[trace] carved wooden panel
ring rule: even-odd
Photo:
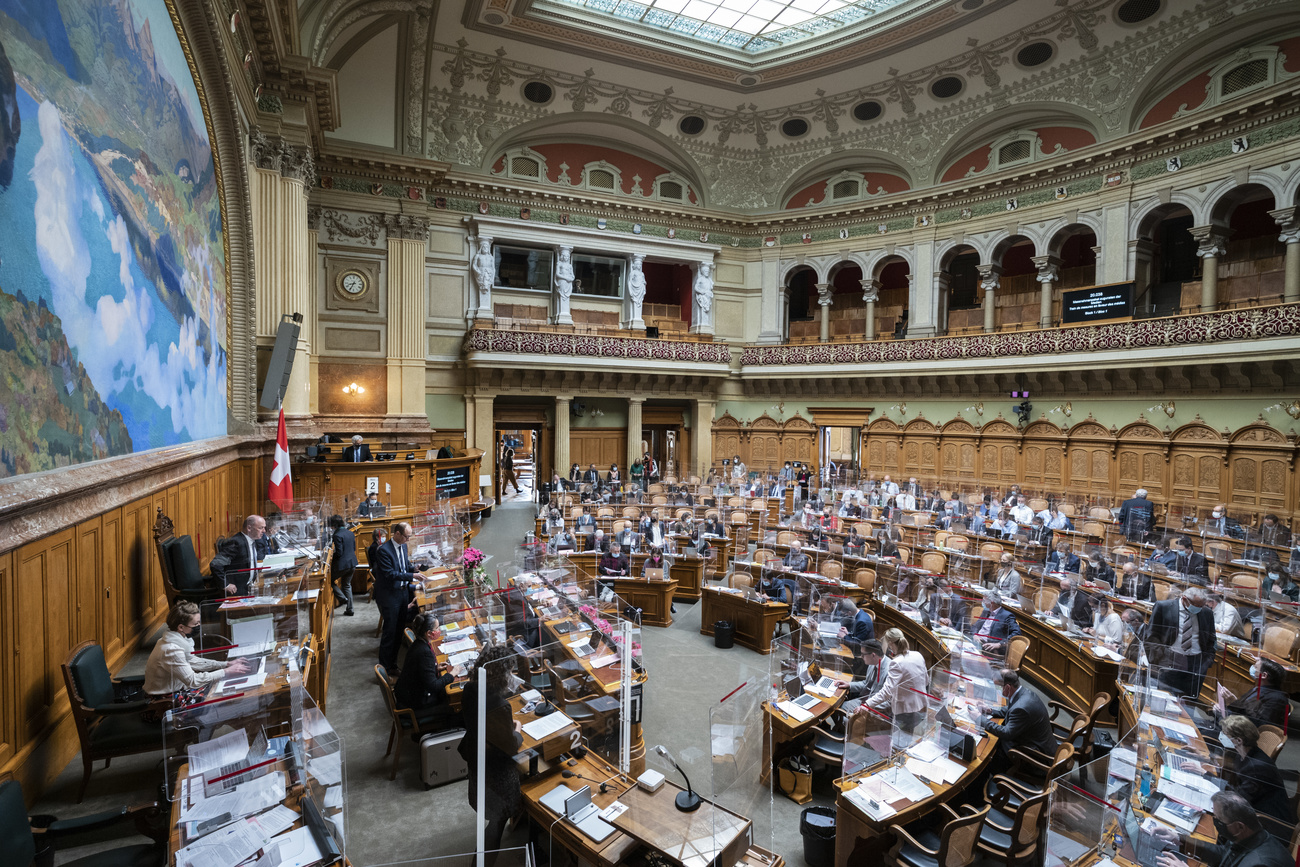
[[[965,444],[961,446],[961,470],[966,474],[973,474],[975,469],[976,457],[976,447],[972,444]]]
[[[937,468],[936,455],[936,447],[933,442],[927,441],[922,444],[920,469],[923,473],[930,474],[934,473]]]
[[[870,471],[880,472],[884,470],[884,443],[878,440],[874,440],[869,442],[867,446],[867,469]]]
[[[20,652],[16,625],[15,595],[16,589],[11,553],[0,554],[0,768],[12,759],[20,745],[18,687],[15,671]]]
[[[959,464],[959,450],[957,445],[949,443],[942,446],[942,451],[941,468],[943,473],[951,478],[958,472]]]
[[[1000,467],[1000,478],[1004,481],[1018,481],[1019,477],[1017,470],[1017,447],[1010,445],[1003,445],[1000,450],[1001,454]]]
[[[899,472],[899,453],[898,442],[892,438],[886,442],[885,447],[884,470],[890,474]]]

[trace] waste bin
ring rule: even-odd
[[[836,811],[835,807],[813,806],[803,810],[801,814],[800,829],[803,841],[803,853],[805,862],[812,867],[832,867],[835,859]]]
[[[729,621],[722,620],[714,622],[714,637],[715,647],[723,649],[728,649],[734,646],[734,634],[735,628],[733,623]]]

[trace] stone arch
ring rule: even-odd
[[[1207,192],[1207,200],[1210,223],[1227,226],[1233,212],[1239,204],[1254,197],[1262,191],[1271,195],[1274,201],[1274,208],[1283,207],[1278,196],[1280,191],[1270,178],[1264,177],[1271,183],[1261,183],[1250,180],[1240,184],[1235,178],[1229,178],[1211,187]]]
[[[301,44],[306,47],[310,38],[310,56],[314,64],[324,66],[334,52],[334,43],[359,22],[371,17],[396,13],[417,13],[424,4],[419,0],[368,0],[358,3],[353,0],[330,0],[322,6],[304,8],[301,20],[303,26]]]
[[[1062,217],[1050,224],[1043,243],[1040,248],[1044,254],[1059,257],[1062,249],[1069,238],[1089,231],[1100,241],[1103,233],[1101,221],[1091,214],[1076,214],[1073,222],[1068,221],[1066,217]]]
[[[987,260],[978,247],[971,243],[970,239],[962,238],[952,238],[940,243],[936,248],[935,253],[936,270],[943,271],[948,267],[956,256],[961,255],[968,250],[974,252],[980,256],[980,264],[984,264]]]
[[[867,172],[875,170],[896,175],[905,180],[911,190],[917,187],[913,175],[896,157],[884,151],[866,148],[854,148],[825,156],[810,163],[789,176],[781,187],[776,201],[782,205],[794,194],[805,187],[843,171]]]
[[[1186,208],[1193,215],[1193,225],[1202,225],[1203,213],[1203,201],[1175,190],[1168,201],[1161,201],[1159,197],[1153,197],[1136,206],[1130,215],[1128,236],[1131,241],[1149,237],[1156,225],[1178,207]]]
[[[1098,142],[1102,140],[1105,126],[1100,116],[1077,105],[1048,101],[1038,101],[1018,104],[990,113],[972,122],[949,137],[933,164],[932,174],[927,180],[930,185],[937,185],[950,165],[970,150],[990,143],[1000,135],[1019,129],[1031,129],[1047,126],[1069,126],[1082,128],[1091,133]]]
[[[814,262],[806,260],[799,260],[797,259],[787,262],[781,273],[779,283],[783,286],[788,286],[791,277],[799,271],[803,269],[811,270],[816,278],[816,282],[824,282],[823,275],[821,271]]]
[[[915,275],[915,251],[910,247],[896,247],[892,249],[882,249],[863,254],[864,263],[863,272],[867,279],[878,279],[883,268],[895,260],[900,260],[907,264],[910,274]]]
[[[1003,257],[1010,248],[1017,245],[1017,242],[1022,240],[1027,241],[1034,246],[1036,256],[1041,252],[1035,238],[1031,234],[1018,230],[1005,232],[992,248],[989,257],[989,262],[996,264],[1001,264]]]

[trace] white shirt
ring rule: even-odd
[[[1214,610],[1214,620],[1216,633],[1238,637],[1244,637],[1244,631],[1241,617],[1236,608],[1224,600]]]
[[[1032,509],[1027,504],[1020,504],[1010,510],[1010,514],[1018,523],[1023,524],[1031,523],[1034,516]]]
[[[194,641],[176,631],[168,630],[155,645],[146,664],[144,690],[151,695],[168,695],[184,688],[195,688],[222,679],[226,663],[193,655]]]
[[[1110,643],[1118,644],[1122,639],[1124,632],[1124,625],[1120,615],[1112,611],[1096,625],[1094,632],[1097,637]]]
[[[894,482],[890,481],[881,483],[881,488],[882,492],[890,496],[896,496],[899,492],[899,486]]]
[[[907,511],[914,511],[916,508],[916,501],[915,496],[908,492],[898,493],[895,499],[895,504],[897,507]]]

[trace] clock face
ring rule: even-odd
[[[357,272],[348,272],[343,274],[340,281],[340,285],[344,292],[353,297],[359,296],[364,293],[367,287],[365,277],[361,274]]]

